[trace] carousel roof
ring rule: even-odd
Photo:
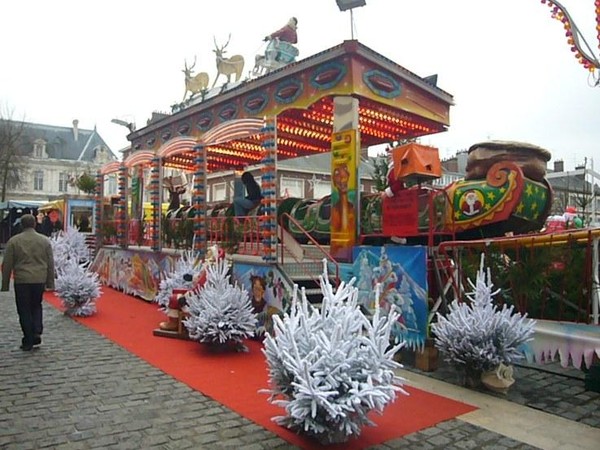
[[[155,153],[163,157],[165,166],[185,168],[192,168],[194,160],[193,146],[203,144],[207,151],[207,167],[209,172],[256,164],[261,160],[260,118],[277,116],[277,140],[278,160],[329,152],[333,130],[333,99],[337,96],[351,96],[359,100],[359,126],[361,147],[366,147],[445,131],[449,123],[449,109],[453,102],[452,96],[431,83],[356,41],[346,42],[300,61],[285,66],[266,75],[209,91],[201,98],[196,98],[174,108],[175,112],[128,135],[132,145],[132,155],[143,150],[145,154]]]

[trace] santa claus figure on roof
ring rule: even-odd
[[[287,23],[287,24],[278,30],[269,35],[264,38],[264,41],[269,41],[275,39],[277,39],[282,42],[287,42],[291,44],[297,44],[297,19],[293,16]]]

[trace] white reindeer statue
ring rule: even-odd
[[[231,37],[230,33],[227,43],[221,47],[217,44],[216,40],[213,36],[215,47],[214,53],[215,51],[216,57],[217,75],[214,80],[212,87],[214,87],[220,75],[224,75],[227,76],[227,83],[229,83],[232,74],[236,75],[236,82],[240,80],[244,65],[244,58],[240,55],[235,55],[224,59],[225,49],[229,43]]]
[[[209,83],[209,75],[205,72],[201,72],[193,76],[192,71],[195,66],[196,62],[196,57],[194,57],[194,62],[191,67],[188,68],[186,59],[184,62],[184,68],[182,71],[185,75],[185,83],[186,91],[185,89],[183,100],[185,100],[187,93],[191,91],[191,98],[196,94],[201,92],[207,88]]]

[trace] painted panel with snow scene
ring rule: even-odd
[[[424,344],[427,334],[427,318],[428,314],[427,293],[426,248],[419,246],[394,246],[390,245],[385,247],[373,246],[363,246],[355,247],[353,254],[352,276],[356,277],[359,298],[365,310],[373,312],[375,305],[375,287],[379,283],[381,287],[380,306],[384,311],[397,310],[400,316],[392,331],[393,335],[399,339],[406,341],[407,347],[414,348],[420,347]]]

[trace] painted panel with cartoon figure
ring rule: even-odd
[[[161,279],[173,270],[175,261],[178,256],[154,252],[140,252],[118,249],[101,248],[91,266],[91,270],[97,273],[101,283],[122,291],[127,294],[134,295],[148,301],[153,301],[156,296]]]
[[[285,283],[280,273],[275,267],[238,263],[234,263],[232,279],[242,286],[248,291],[254,311],[258,316],[258,321],[257,336],[261,336],[266,332],[272,333],[273,329],[273,325],[272,316],[276,314],[282,315],[284,310],[287,310],[291,301],[291,290]]]

